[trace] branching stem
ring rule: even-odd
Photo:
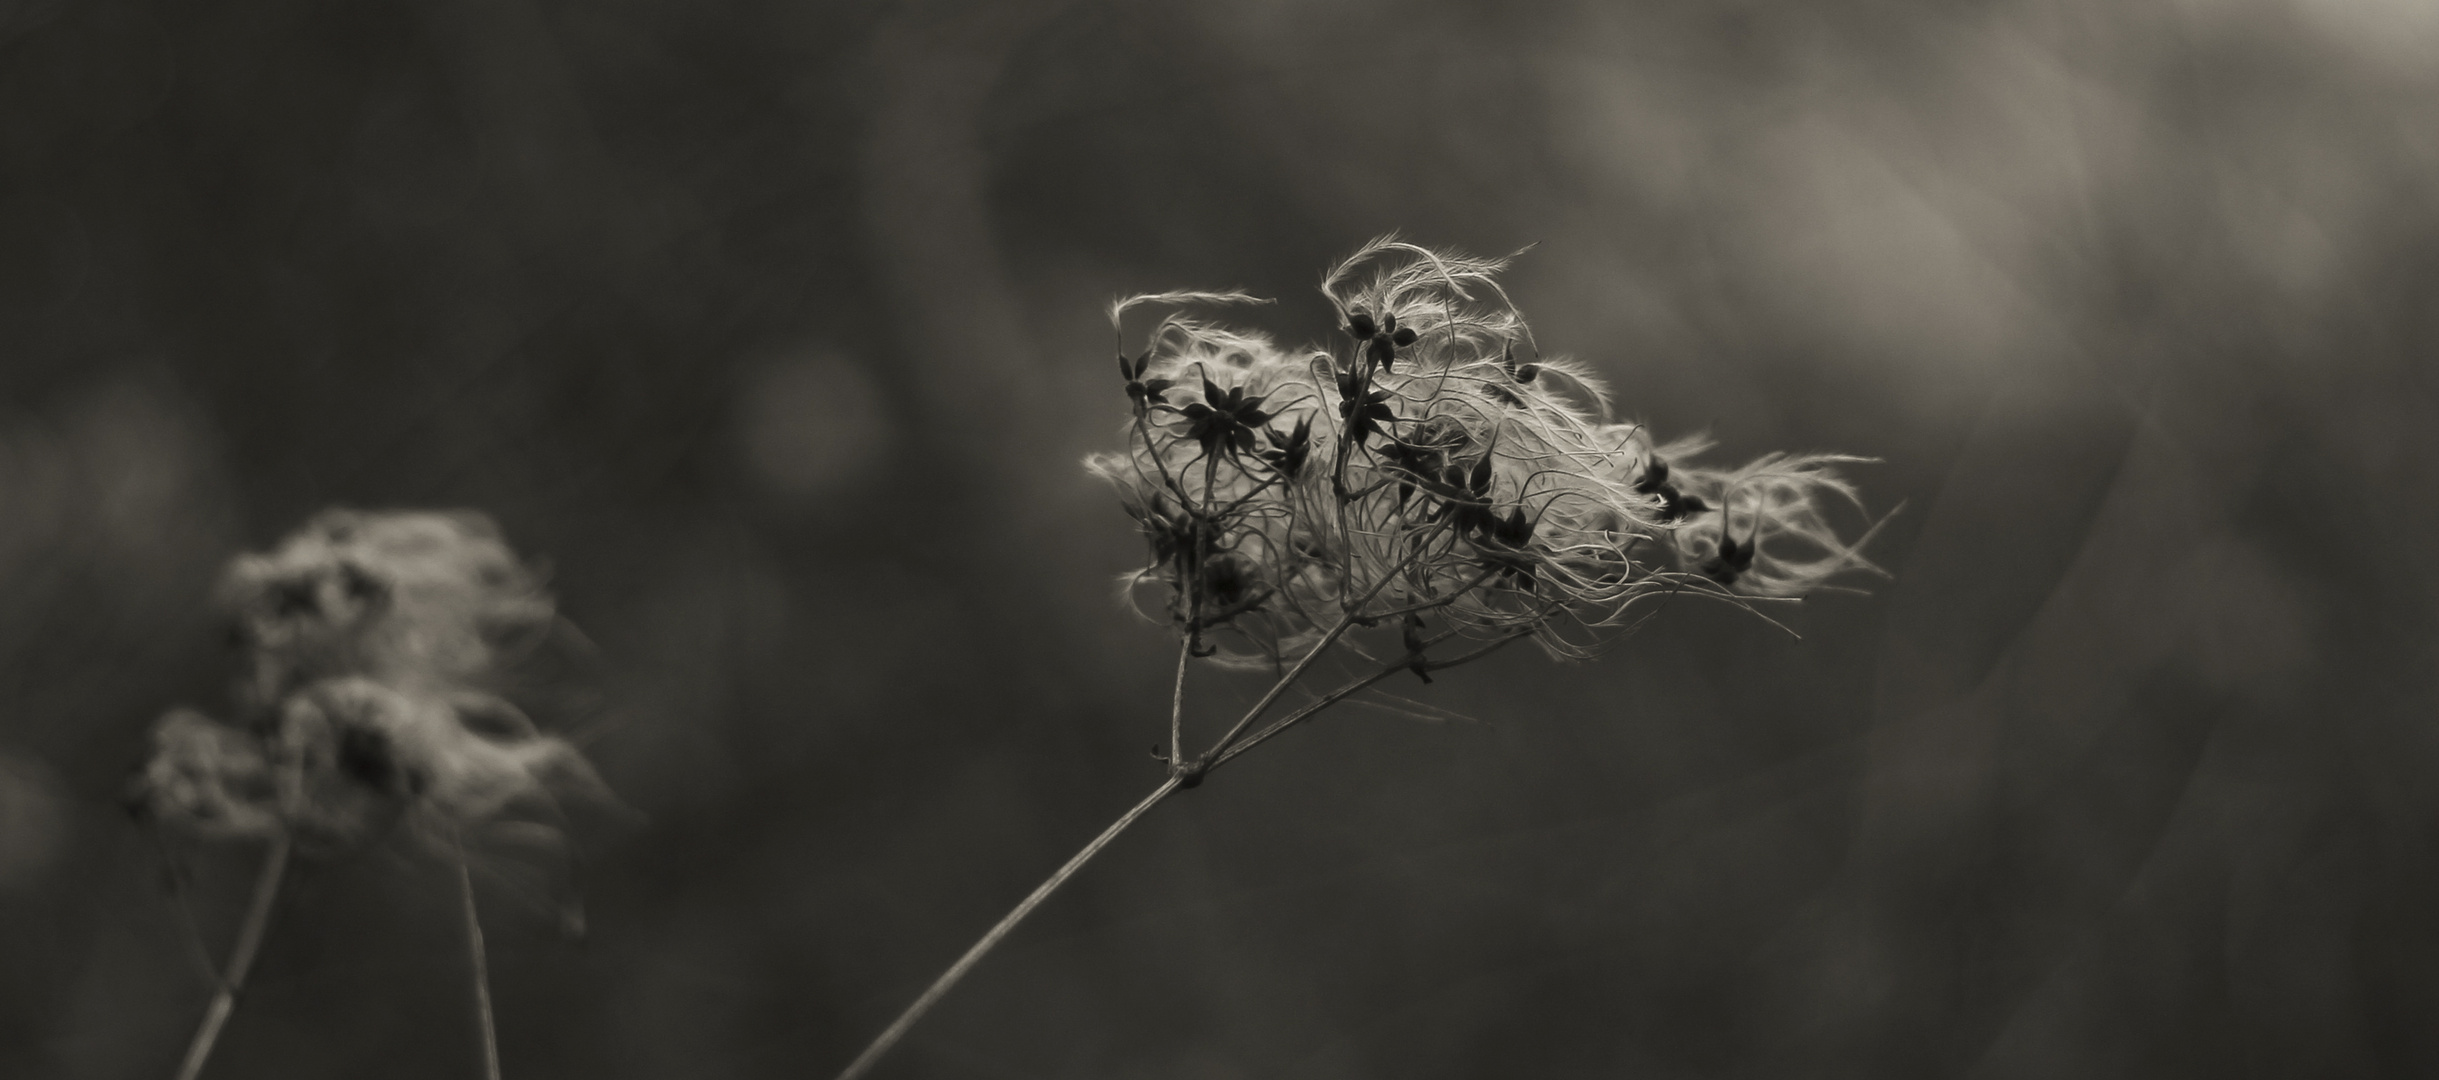
[[[1144,814],[1186,784],[1189,775],[1199,777],[1281,731],[1335,703],[1399,672],[1447,668],[1474,660],[1530,633],[1522,631],[1501,637],[1472,652],[1447,661],[1423,661],[1419,649],[1292,712],[1239,743],[1223,742],[1206,755],[1191,774],[1173,769],[1167,780],[1103,831],[1012,909],[938,978],[838,1076],[837,1080],[855,1080],[864,1076],[928,1011],[1042,902]],[[1297,678],[1329,642],[1327,638],[1264,698],[1264,707]],[[1183,663],[1181,658],[1179,695],[1173,702],[1171,747],[1179,747]],[[1446,631],[1422,642],[1422,650],[1455,636],[1455,631]],[[1238,728],[1259,715],[1259,706]]]
[[[195,1080],[201,1074],[231,1013],[260,949],[292,850],[288,838],[283,834],[272,839],[246,915],[243,920],[225,972],[176,1075],[177,1080]]]
[[[1218,754],[1209,767],[1213,769],[1244,753],[1288,727],[1307,719],[1329,706],[1401,672],[1443,670],[1476,660],[1530,634],[1528,629],[1500,637],[1469,653],[1444,661],[1420,660],[1421,650],[1399,659],[1369,674],[1342,686],[1270,724]],[[1455,636],[1455,631],[1445,631],[1422,642],[1423,650]]]
[[[1423,548],[1419,547],[1381,577],[1360,600],[1345,607],[1340,617],[1313,647],[1207,751],[1189,768],[1189,772],[1200,773],[1226,753],[1241,733],[1254,722],[1291,687],[1332,644],[1359,620],[1361,611],[1392,581],[1419,557]],[[1424,540],[1426,545],[1436,536]]]

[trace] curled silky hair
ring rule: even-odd
[[[1740,603],[1798,597],[1873,567],[1833,523],[1837,505],[1861,506],[1837,467],[1863,459],[1837,454],[1770,454],[1735,469],[1701,464],[1702,439],[1656,444],[1642,424],[1615,420],[1608,390],[1581,364],[1541,355],[1528,325],[1497,281],[1508,261],[1437,251],[1385,236],[1330,269],[1321,284],[1352,346],[1283,349],[1262,333],[1219,325],[1205,310],[1258,301],[1240,292],[1176,292],[1123,298],[1109,309],[1122,341],[1119,365],[1131,409],[1124,450],[1090,456],[1087,468],[1112,484],[1149,544],[1150,561],[1127,577],[1128,588],[1157,587],[1178,630],[1226,661],[1265,664],[1302,650],[1340,624],[1437,623],[1471,637],[1528,633],[1555,655],[1581,655],[1660,597],[1686,592]],[[1139,307],[1161,310],[1140,354],[1126,354],[1125,317]]]

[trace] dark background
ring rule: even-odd
[[[1290,341],[1327,339],[1320,268],[1381,230],[1485,252],[1540,242],[1510,282],[1545,347],[1587,357],[1663,435],[1709,428],[1733,458],[1784,448],[1859,452],[1890,584],[1796,612],[1801,643],[1724,609],[1678,608],[1588,665],[1515,652],[1400,693],[1473,718],[1439,723],[1347,707],[1160,808],[1017,933],[887,1063],[899,1077],[2266,1077],[2439,1075],[2439,750],[2433,355],[2439,336],[2439,15],[2409,0],[1690,3],[957,3],[65,1],[0,6],[0,1075],[165,1078],[207,998],[151,840],[114,807],[153,716],[179,701],[221,708],[232,666],[207,594],[218,565],[328,505],[485,508],[536,558],[603,655],[576,725],[610,783],[647,816],[589,868],[590,940],[561,942],[542,903],[486,885],[503,1056],[510,1078],[828,1076],[1031,884],[1154,783],[1171,641],[1112,599],[1138,541],[1077,459],[1116,442],[1122,408],[1099,307],[1119,291],[1241,286],[1285,300],[1256,319]],[[450,876],[392,851],[300,872],[212,1075],[402,1077],[477,1075]],[[194,853],[202,936],[224,950],[258,856]],[[1207,678],[1193,721],[1212,731],[1251,688]]]

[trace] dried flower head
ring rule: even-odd
[[[175,822],[194,834],[210,839],[267,838],[283,830],[273,773],[262,740],[246,732],[217,723],[194,709],[178,708],[161,717],[152,730],[153,753],[143,767],[132,794],[138,810],[158,819]]]
[[[1540,357],[1528,327],[1495,280],[1507,262],[1438,252],[1390,238],[1375,241],[1330,271],[1322,285],[1351,343],[1334,349],[1283,350],[1260,334],[1222,328],[1180,309],[1254,301],[1242,293],[1170,293],[1121,299],[1109,311],[1115,326],[1137,306],[1168,306],[1144,353],[1118,361],[1132,408],[1127,450],[1088,458],[1091,470],[1113,483],[1148,541],[1153,559],[1128,581],[1166,587],[1168,616],[1191,639],[1215,635],[1225,658],[1268,664],[1308,647],[1341,623],[1436,620],[1470,637],[1529,633],[1556,655],[1582,655],[1605,629],[1630,623],[1644,601],[1685,592],[1733,600],[1799,596],[1869,564],[1827,519],[1828,503],[1857,501],[1854,490],[1832,467],[1860,459],[1836,454],[1770,455],[1734,470],[1696,464],[1702,439],[1656,444],[1641,424],[1610,421],[1608,395],[1582,366]]]
[[[558,837],[554,824],[572,803],[611,808],[617,803],[576,749],[563,738],[543,734],[517,706],[484,688],[518,643],[536,641],[556,620],[553,600],[480,513],[331,511],[318,515],[269,553],[239,556],[224,575],[219,596],[236,617],[251,669],[239,697],[251,720],[245,727],[220,724],[191,709],[173,710],[153,729],[154,751],[132,793],[139,808],[166,824],[206,838],[284,836],[310,852],[361,846],[403,826],[410,835],[443,848],[488,825],[519,822]]]
[[[515,557],[488,516],[472,512],[370,512],[336,509],[320,513],[271,552],[238,557],[224,575],[218,592],[255,660],[250,696],[266,706],[295,686],[333,675],[358,673],[390,681],[466,682],[491,668],[504,643],[531,639],[551,624],[555,610],[537,575]]]
[[[540,731],[518,706],[492,692],[500,668],[548,640],[560,622],[539,575],[516,557],[488,517],[472,512],[367,512],[333,509],[316,516],[269,553],[241,555],[224,571],[218,599],[232,613],[249,668],[236,693],[242,724],[223,725],[190,708],[170,711],[153,729],[153,753],[129,789],[129,809],[169,829],[207,840],[266,840],[262,872],[225,969],[205,961],[218,985],[180,1067],[181,1078],[200,1075],[251,968],[292,855],[325,855],[359,848],[401,833],[456,869],[488,1075],[500,1075],[473,868],[478,855],[510,879],[540,876],[557,891],[562,932],[583,933],[582,907],[566,889],[576,861],[564,826],[575,804],[617,811],[619,805],[571,743]],[[497,858],[503,845],[543,858]]]
[[[1087,457],[1087,468],[1114,484],[1150,549],[1149,564],[1127,576],[1127,587],[1160,586],[1181,639],[1165,744],[1152,747],[1169,778],[1043,882],[946,971],[845,1069],[842,1080],[859,1077],[1051,892],[1153,806],[1319,711],[1405,671],[1424,679],[1530,636],[1555,655],[1578,655],[1636,616],[1640,602],[1688,591],[1750,606],[1756,597],[1794,597],[1868,564],[1825,518],[1824,504],[1857,498],[1831,467],[1854,457],[1772,455],[1730,472],[1692,464],[1699,442],[1655,445],[1641,425],[1612,422],[1599,384],[1570,362],[1541,360],[1528,328],[1495,280],[1506,262],[1438,252],[1386,237],[1330,270],[1322,286],[1352,342],[1339,348],[1287,351],[1259,334],[1223,328],[1178,309],[1260,302],[1240,292],[1175,292],[1118,299],[1108,313],[1120,336],[1119,373],[1130,408],[1126,450]],[[1191,658],[1278,666],[1278,679],[1204,752],[1188,752],[1185,701]],[[1337,644],[1370,660],[1373,670],[1254,727]],[[1147,304],[1169,307],[1143,352],[1129,356],[1124,317]],[[1470,648],[1431,652],[1459,635],[1482,639]],[[1380,628],[1371,642],[1346,639],[1356,628]]]
[[[606,804],[611,797],[589,765],[565,739],[542,734],[516,706],[489,694],[407,692],[358,675],[320,681],[290,695],[283,704],[273,750],[282,813],[299,840],[321,848],[359,845],[401,822],[417,837],[443,849],[468,831],[523,811],[552,820],[569,800]]]

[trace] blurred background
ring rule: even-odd
[[[2274,1077],[2439,1075],[2439,567],[2439,386],[2439,8],[2409,0],[1995,0],[1979,3],[850,2],[19,0],[0,20],[0,1075],[167,1077],[208,996],[154,842],[115,805],[154,717],[179,702],[223,710],[234,663],[207,595],[218,566],[326,506],[483,508],[535,559],[601,653],[574,729],[645,825],[604,839],[583,883],[593,933],[570,943],[531,897],[485,891],[502,1051],[509,1077],[829,1076],[1027,888],[1157,782],[1172,641],[1113,598],[1140,545],[1078,458],[1116,443],[1124,409],[1100,307],[1120,292],[1238,285],[1283,301],[1250,318],[1288,341],[1329,341],[1321,268],[1380,231],[1487,253],[1538,243],[1509,281],[1545,348],[1587,358],[1662,435],[1709,429],[1734,460],[1777,449],[1856,452],[1890,582],[1795,612],[1800,642],[1731,611],[1683,606],[1584,665],[1516,651],[1398,692],[1469,720],[1345,707],[1158,809],[1015,934],[885,1064],[894,1077]],[[377,851],[298,874],[212,1076],[476,1076],[453,879],[430,863]],[[188,850],[202,940],[227,949],[258,854]],[[1208,739],[1258,687],[1206,678],[1191,714]]]

